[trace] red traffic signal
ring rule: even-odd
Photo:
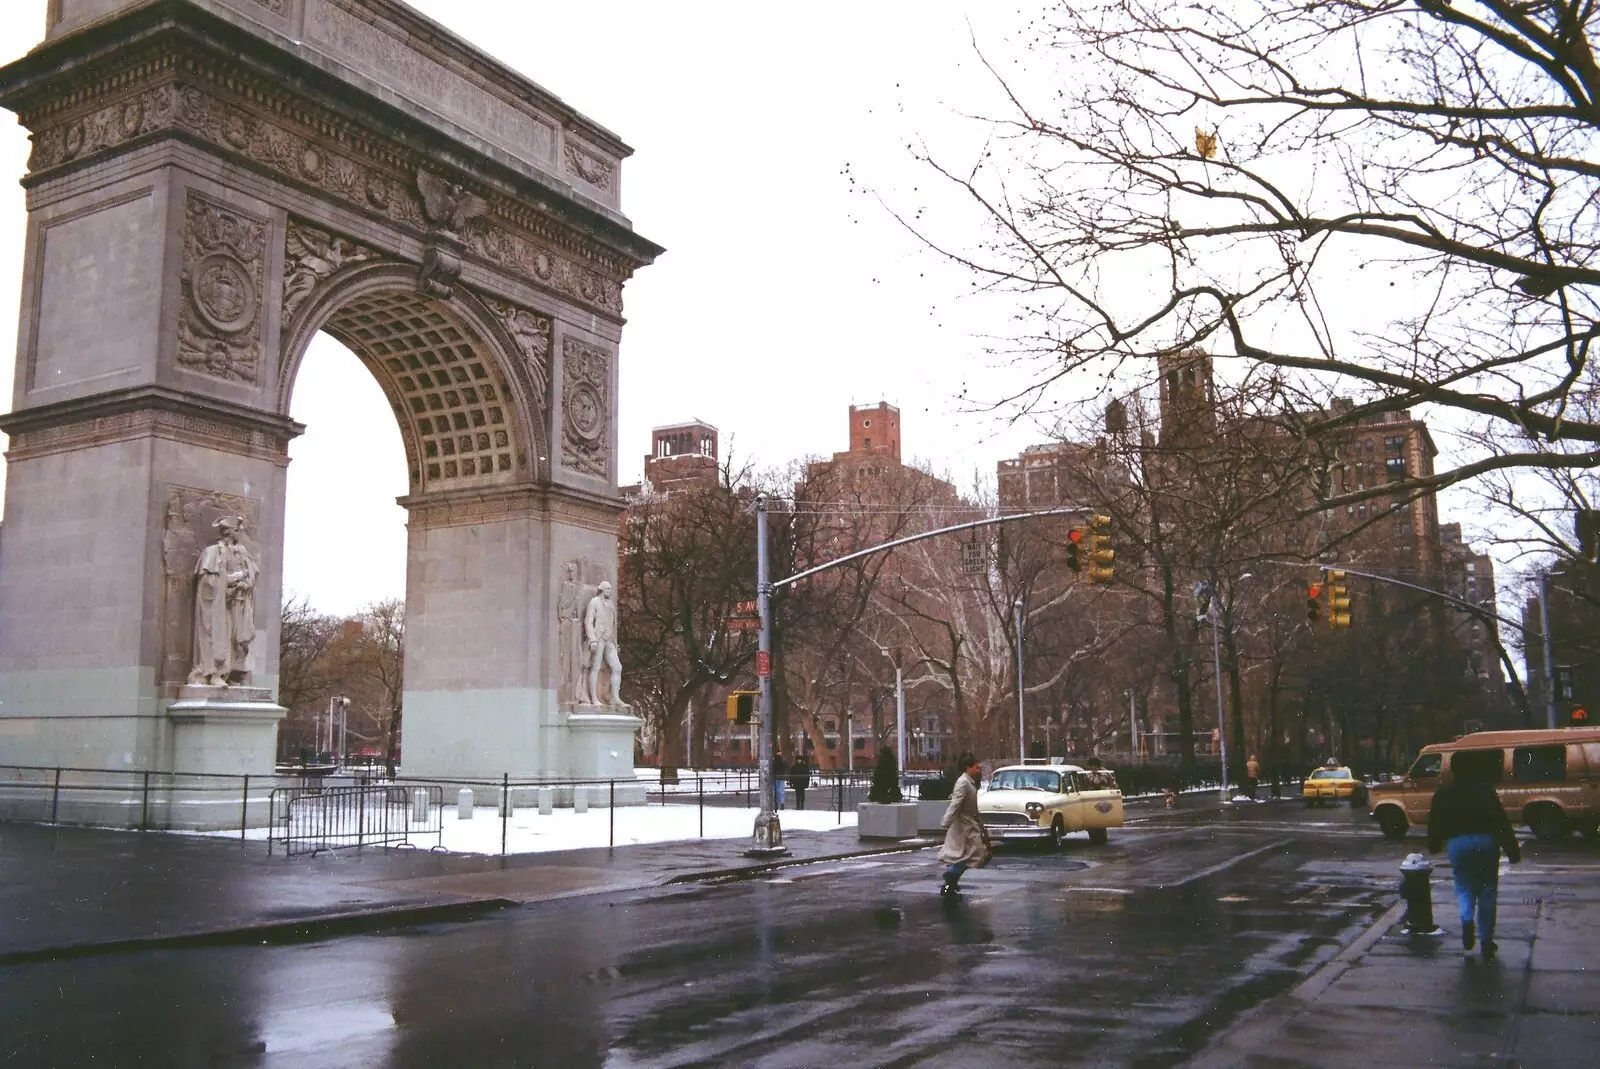
[[[1306,618],[1308,622],[1314,625],[1319,621],[1321,613],[1321,588],[1320,584],[1312,583],[1306,587]]]
[[[1586,708],[1582,706],[1577,706],[1570,712],[1570,724],[1573,726],[1588,726],[1589,720],[1589,715]]]
[[[1084,537],[1084,529],[1080,527],[1073,527],[1068,532],[1067,563],[1072,572],[1079,573],[1082,567],[1082,541]]]

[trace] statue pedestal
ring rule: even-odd
[[[633,765],[635,735],[643,725],[630,706],[577,703],[564,703],[562,707],[568,732],[569,775],[575,780],[615,781],[617,805],[642,805],[645,801],[645,785],[636,778]]]
[[[259,778],[263,789],[274,772],[278,725],[288,711],[274,702],[266,688],[197,686],[185,685],[166,713],[172,724],[172,782],[165,803],[165,826],[201,830],[240,826],[241,816],[250,827],[265,824],[269,816],[267,791],[252,788],[248,802],[244,795],[244,777]]]

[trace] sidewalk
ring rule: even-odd
[[[1593,864],[1566,865],[1555,862],[1502,868],[1499,904],[1499,960],[1489,965],[1462,950],[1448,865],[1433,874],[1435,917],[1448,933],[1439,939],[1413,939],[1398,932],[1404,906],[1396,905],[1351,945],[1289,993],[1260,1006],[1188,1064],[1194,1069],[1295,1069],[1344,1065],[1375,1069],[1426,1066],[1510,1069],[1578,1069],[1596,1064],[1600,1024],[1600,872]]]
[[[141,946],[302,939],[389,926],[463,919],[497,908],[575,895],[633,890],[704,879],[734,878],[797,863],[918,848],[920,844],[863,844],[852,826],[837,832],[791,832],[784,837],[790,854],[773,862],[743,857],[748,839],[697,840],[499,857],[371,848],[292,858],[267,855],[265,844],[178,835],[0,823],[0,963]]]

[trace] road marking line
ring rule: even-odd
[[[1291,845],[1292,839],[1280,839],[1266,845],[1244,853],[1192,874],[1179,881],[1160,885],[1164,889],[1180,888],[1189,884],[1219,873],[1262,854]]]

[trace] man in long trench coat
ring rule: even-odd
[[[987,862],[991,846],[989,837],[981,822],[977,801],[978,787],[982,769],[974,755],[963,754],[960,760],[964,773],[957,781],[941,824],[946,830],[945,842],[937,858],[947,866],[941,888],[941,895],[956,895],[960,893],[958,885],[962,875],[969,867],[980,867]]]

